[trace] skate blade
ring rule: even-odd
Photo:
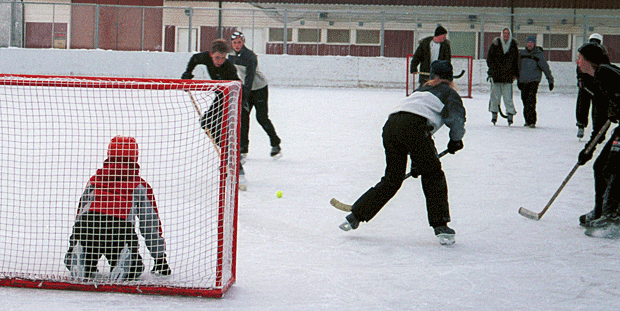
[[[455,239],[453,234],[439,234],[437,236],[441,245],[451,245],[455,243]]]
[[[282,152],[279,153],[275,155],[271,156],[274,160],[276,159],[280,159],[282,156]]]
[[[339,225],[339,228],[344,231],[348,231],[352,230],[352,228],[349,222],[347,221],[343,222],[343,223]]]
[[[590,228],[586,229],[585,234],[586,235],[591,237],[602,238],[615,239],[620,238],[620,225],[610,225],[606,227],[594,228]]]

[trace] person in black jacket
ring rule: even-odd
[[[578,93],[576,105],[576,126],[578,127],[577,136],[580,139],[584,137],[585,129],[588,125],[590,109],[592,105],[592,110],[591,114],[592,118],[592,132],[597,133],[603,125],[607,119],[606,116],[600,118],[596,117],[601,115],[595,110],[602,105],[606,106],[606,103],[591,103],[595,100],[601,100],[599,99],[595,99],[591,89],[596,88],[593,84],[593,77],[582,72],[577,65],[577,67]],[[602,44],[603,37],[597,33],[593,33],[589,38],[589,42],[592,42],[600,44],[604,52],[606,60],[606,64],[610,63],[608,58],[606,49]]]
[[[226,41],[222,39],[215,39],[212,44],[211,52],[207,51],[194,54],[190,59],[187,66],[186,71],[182,74],[181,79],[191,79],[195,76],[192,73],[197,65],[206,65],[211,80],[241,80],[237,74],[237,70],[233,64],[226,57],[230,50]],[[215,91],[213,103],[200,119],[201,125],[212,137],[215,143],[219,146],[221,138],[221,121],[224,105],[224,95],[219,91]],[[245,173],[242,165],[240,161],[239,165],[240,185],[241,190],[245,190]]]
[[[487,57],[488,75],[491,82],[491,94],[489,102],[489,110],[492,114],[492,118],[491,123],[496,124],[502,97],[503,97],[506,110],[508,126],[513,124],[513,117],[516,113],[513,100],[513,83],[519,76],[519,53],[517,41],[513,39],[510,29],[504,28],[502,32],[502,36],[494,39],[489,49]]]
[[[588,228],[585,233],[588,235],[606,237],[620,237],[620,212],[619,208],[620,196],[620,182],[617,177],[620,173],[620,127],[616,127],[611,137],[604,146],[594,164],[595,205],[592,211],[579,217],[580,226]],[[593,90],[596,105],[598,100],[606,103],[606,107],[597,107],[597,118],[604,118],[617,124],[620,114],[619,108],[620,102],[620,68],[609,63],[609,59],[600,44],[589,42],[579,48],[577,64],[582,72],[593,77]],[[594,135],[579,154],[578,163],[582,166],[592,158],[595,148],[587,151],[587,146],[591,143],[600,144],[602,140],[594,141]]]
[[[446,225],[450,220],[447,182],[440,162],[432,135],[445,124],[450,129],[447,149],[452,155],[463,148],[462,139],[465,133],[466,112],[459,94],[454,90],[452,66],[449,61],[435,61],[432,65],[430,76],[431,80],[401,101],[385,123],[382,135],[386,158],[385,174],[377,184],[362,195],[351,207],[352,212],[340,226],[342,230],[347,231],[358,228],[360,222],[371,220],[399,190],[405,176],[408,156],[412,162],[411,175],[415,177],[421,176],[422,187],[425,195],[429,223],[442,244],[453,244],[455,231]]]
[[[429,80],[429,72],[431,67],[431,63],[436,60],[444,60],[451,61],[451,53],[450,42],[446,39],[447,35],[447,31],[443,26],[439,26],[435,29],[434,36],[425,38],[420,41],[418,46],[411,61],[410,72],[413,74],[418,73],[418,64],[420,67],[420,71],[418,75],[419,85],[422,86]]]
[[[236,67],[240,76],[243,81],[243,100],[244,102],[241,119],[241,155],[244,159],[248,152],[249,141],[250,114],[253,107],[256,107],[256,120],[268,135],[272,149],[270,155],[275,158],[281,156],[280,139],[268,115],[268,83],[265,76],[258,68],[258,62],[256,54],[245,46],[245,38],[242,32],[236,31],[231,36],[231,44],[235,52],[227,57]]]

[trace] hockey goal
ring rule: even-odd
[[[0,286],[216,297],[221,297],[235,281],[238,185],[238,157],[241,83],[236,81],[167,80],[13,75],[0,75]],[[95,224],[100,228],[113,228],[102,237],[91,231],[86,235],[75,238],[78,222],[93,225],[84,220],[85,211],[102,219],[111,219],[126,226],[120,235],[115,223]],[[215,123],[201,127],[201,117],[217,105]],[[116,152],[113,147],[124,142],[115,138],[131,138],[131,153]],[[124,159],[120,166],[107,171],[102,167],[116,163],[116,157]],[[147,223],[141,213],[148,210]],[[136,179],[123,169],[139,175]],[[157,243],[150,240],[153,236],[159,239]],[[160,265],[166,258],[167,266]]]
[[[468,98],[472,98],[472,79],[473,57],[469,56],[452,56],[451,61],[453,68],[454,75],[455,77],[462,73],[464,74],[459,78],[455,78],[454,80],[457,90],[461,97]],[[408,97],[419,86],[417,74],[411,74],[410,71],[411,61],[413,57],[413,54],[407,54],[406,75],[406,93]]]

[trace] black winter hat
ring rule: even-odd
[[[448,81],[453,81],[453,68],[450,62],[451,61],[443,60],[437,60],[432,62],[431,67],[430,73],[429,75],[432,80],[435,75],[441,79],[450,80]]]
[[[446,29],[442,26],[441,25],[439,26],[435,29],[434,36],[441,36],[439,35],[447,34],[448,33]]]
[[[578,51],[585,59],[596,65],[605,64],[609,63],[608,59],[605,55],[602,46],[597,43],[593,42],[589,42],[579,47]]]

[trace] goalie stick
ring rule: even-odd
[[[580,166],[579,161],[572,169],[568,175],[564,180],[557,191],[556,191],[547,204],[540,213],[536,213],[521,206],[518,211],[520,215],[530,219],[536,220],[540,220],[550,207],[551,205]],[[598,141],[606,132],[610,126],[611,122],[612,121],[608,120],[607,121],[597,134],[595,138],[588,144],[586,149],[586,153],[592,152]]]
[[[337,209],[347,212],[351,212],[352,205],[346,204],[341,202],[334,198],[330,199],[330,204]],[[448,150],[445,150],[438,154],[438,158],[440,158],[444,156],[448,153]],[[410,174],[412,173],[408,173],[404,176],[403,180],[405,180],[413,175]]]
[[[453,76],[454,79],[456,79],[460,78],[464,75],[465,71],[466,70],[462,70],[458,75]],[[429,75],[430,77],[430,73],[426,72],[417,72],[417,74],[424,75]]]

